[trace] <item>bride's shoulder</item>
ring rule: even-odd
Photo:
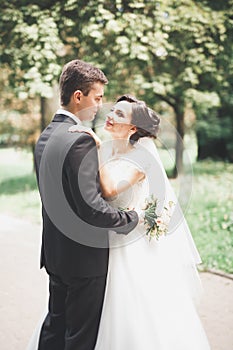
[[[99,160],[101,164],[105,163],[111,159],[112,157],[112,150],[109,144],[104,142],[100,145],[100,146],[98,150]]]
[[[139,144],[135,144],[134,147],[134,149],[129,154],[130,159],[138,166],[143,169],[146,170],[147,170],[150,165],[150,160],[148,156],[148,153],[145,148],[140,146]]]

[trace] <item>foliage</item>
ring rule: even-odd
[[[61,69],[58,59],[58,53],[63,46],[58,34],[58,30],[53,17],[47,9],[41,9],[38,5],[24,1],[14,2],[10,2],[3,1],[0,11],[0,25],[1,37],[0,42],[1,66],[9,69],[9,84],[14,87],[17,94],[20,98],[24,99],[28,97],[40,96],[44,96],[48,97],[52,95],[52,84],[56,81]]]
[[[1,111],[0,126],[0,145],[3,146],[28,146],[33,148],[36,140],[38,136],[39,129],[40,119],[39,109],[35,99],[28,99],[24,100],[15,98],[13,91],[8,87],[4,89],[4,84],[6,84],[7,78],[7,72],[2,72],[2,79],[0,82],[2,90],[0,98]]]
[[[38,115],[32,118],[30,114],[20,114],[16,112],[12,112],[7,115],[1,115],[0,126],[0,145],[3,146],[24,146],[22,147],[28,146],[33,149],[37,138],[38,138],[38,133],[39,119]]]
[[[194,105],[197,117],[197,133],[199,146],[198,149],[198,159],[204,159],[208,157],[219,158],[233,162],[233,140],[232,136],[233,132],[233,121],[232,117],[233,103],[232,95],[233,83],[233,45],[232,41],[233,31],[233,0],[215,3],[215,2],[208,1],[208,5],[215,10],[224,12],[224,21],[225,37],[223,49],[219,51],[216,57],[216,63],[218,74],[210,77],[203,76],[201,82],[203,88],[208,90],[211,86],[215,90],[219,97],[219,106],[211,106],[208,111],[201,108],[200,104],[196,103]]]
[[[110,82],[107,93],[110,98],[127,91],[137,94],[144,99],[153,107],[157,101],[163,101],[173,108],[176,119],[176,124],[179,135],[176,146],[177,157],[176,161],[178,168],[182,167],[183,139],[185,132],[185,121],[184,116],[186,108],[193,106],[199,112],[198,117],[201,121],[214,108],[218,111],[227,105],[230,95],[228,67],[232,72],[232,45],[230,41],[232,30],[232,0],[217,5],[210,1],[178,0],[159,0],[155,1],[135,0],[93,1],[75,0],[48,0],[42,1],[14,0],[9,3],[3,0],[0,12],[0,28],[2,35],[0,40],[1,66],[9,70],[10,83],[21,98],[37,95],[47,97],[52,93],[51,86],[56,82],[64,62],[77,57],[87,60],[102,68],[109,78]],[[227,89],[227,99],[225,89],[221,91],[221,85]],[[228,111],[232,104],[228,105]]]
[[[153,105],[158,99],[164,101],[172,107],[176,117],[176,123],[178,134],[176,145],[176,165],[180,171],[182,167],[183,139],[185,132],[184,114],[188,103],[206,105],[208,100],[208,110],[214,106],[219,106],[219,99],[214,87],[209,84],[208,88],[203,89],[201,81],[205,80],[223,82],[223,72],[218,67],[216,57],[223,51],[226,38],[226,30],[225,25],[226,19],[225,12],[211,8],[204,2],[189,0],[178,1],[174,0],[157,1],[153,2],[130,0],[100,1],[89,1],[85,7],[82,1],[78,12],[74,1],[68,1],[63,11],[63,2],[58,10],[62,16],[69,18],[69,33],[73,41],[73,52],[77,52],[84,58],[94,63],[101,64],[113,84],[113,89],[109,91],[115,94],[127,90],[142,96],[145,100]],[[208,97],[212,95],[216,94],[214,99]]]
[[[52,82],[60,69],[57,64],[57,57],[64,49],[64,55],[73,57],[77,54],[103,66],[110,75],[128,75],[128,69],[133,75],[134,79],[131,83],[137,82],[143,89],[152,90],[154,94],[166,100],[169,104],[174,105],[176,99],[183,100],[182,92],[198,86],[200,75],[211,72],[219,75],[218,79],[222,79],[216,69],[215,55],[223,49],[225,37],[224,17],[222,13],[214,11],[203,3],[186,0],[179,2],[175,0],[158,1],[154,2],[121,0],[109,1],[81,1],[63,0],[59,2],[48,1],[44,4],[32,4],[28,1],[22,0],[3,6],[2,10],[1,23],[3,35],[0,46],[3,54],[2,63],[8,63],[12,62],[23,71],[27,68],[27,73],[22,76],[28,84],[40,78],[45,85]]]

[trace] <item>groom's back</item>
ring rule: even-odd
[[[65,158],[61,160],[61,152],[64,156],[67,152],[72,152],[72,147],[74,143],[82,142],[80,136],[85,134],[71,135],[68,131],[69,126],[74,123],[70,119],[63,116],[55,116],[54,119],[42,133],[35,147],[35,164],[38,184],[42,201],[43,232],[41,254],[41,267],[45,266],[49,273],[62,276],[63,278],[84,277],[103,275],[107,274],[108,254],[108,248],[95,248],[78,242],[68,237],[67,233],[60,229],[60,224],[65,222],[66,218],[62,216],[62,204],[56,201],[57,196],[57,192],[63,192],[63,197],[68,203],[72,212],[77,211],[72,202],[72,197],[77,195],[77,193],[71,193],[69,182],[63,181]],[[84,233],[94,237],[97,233],[98,229],[82,222],[82,224],[75,225],[72,229],[75,237],[75,233],[84,235]],[[46,195],[50,202],[52,207],[56,209],[55,216],[50,214],[45,200],[43,191],[46,191]],[[107,229],[101,236],[104,240],[102,246],[107,246]],[[58,179],[58,171],[61,170],[62,177]],[[58,180],[57,184],[61,184],[62,189],[55,184]],[[53,161],[56,166],[50,166]],[[56,168],[59,162],[62,163]]]

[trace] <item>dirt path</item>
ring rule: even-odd
[[[205,293],[204,294],[201,304],[199,308],[199,314],[201,318],[209,340],[212,350],[233,350],[233,280],[232,280],[209,273],[200,273]]]
[[[0,263],[1,282],[0,293],[0,350],[25,350],[27,343],[38,320],[41,316],[46,305],[47,291],[47,277],[44,271],[39,270],[40,226],[5,215],[0,215],[0,254],[1,258]],[[199,312],[211,345],[211,350],[233,350],[233,281],[225,278],[207,273],[201,273],[205,293],[199,308]]]

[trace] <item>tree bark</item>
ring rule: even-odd
[[[46,98],[41,96],[40,99],[40,105],[41,117],[41,121],[40,126],[41,132],[45,129],[46,125]]]
[[[176,178],[180,172],[181,174],[183,170],[183,159],[184,143],[183,145],[185,131],[184,120],[184,105],[179,100],[174,108],[174,109],[176,120],[176,126],[177,132],[176,136],[175,157],[175,166],[173,170],[173,177]]]
[[[183,145],[185,131],[184,118],[184,109],[185,111],[184,103],[182,99],[178,99],[173,96],[168,97],[156,93],[156,96],[160,97],[160,98],[173,108],[175,114],[176,122],[176,126],[177,132],[176,136],[175,155],[175,165],[172,173],[172,177],[175,178],[183,171],[183,159],[184,143]]]
[[[31,145],[32,156],[33,160],[33,165],[32,170],[35,174],[36,169],[35,166],[35,145],[34,141]]]

